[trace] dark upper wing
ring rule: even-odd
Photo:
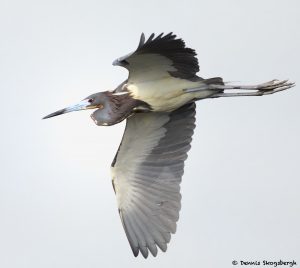
[[[113,62],[113,64],[123,66],[129,70],[129,82],[137,82],[158,79],[166,76],[170,76],[193,80],[193,79],[197,78],[196,74],[199,70],[198,60],[197,59],[195,50],[186,47],[185,42],[181,39],[176,38],[176,35],[170,33],[166,35],[161,34],[156,37],[153,33],[145,42],[145,37],[142,33],[138,48],[132,53],[118,59]]]
[[[140,250],[144,257],[148,257],[148,249],[155,257],[157,253],[157,245],[161,250],[166,251],[168,242],[170,241],[171,233],[175,233],[176,229],[176,223],[179,217],[179,212],[181,204],[180,184],[184,169],[184,162],[187,156],[195,126],[195,103],[190,103],[170,113],[164,113],[152,112],[135,114],[127,119],[126,127],[122,141],[117,154],[112,164],[112,172],[113,184],[116,194],[120,217],[125,231],[133,252],[136,257]]]

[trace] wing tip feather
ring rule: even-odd
[[[144,45],[145,41],[145,35],[142,31],[140,38],[139,45],[138,44],[138,49]]]

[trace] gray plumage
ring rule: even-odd
[[[168,59],[172,62],[172,66],[177,70],[169,71],[172,76],[184,79],[194,80],[201,79],[195,75],[199,70],[198,60],[196,57],[196,53],[194,49],[188,48],[185,46],[185,42],[181,39],[177,39],[175,34],[171,33],[164,35],[162,33],[156,37],[152,33],[146,42],[144,34],[141,35],[139,44],[137,49],[132,53],[120,58],[114,62],[114,65],[119,65],[126,68],[130,71],[134,68],[132,61],[136,58],[140,57],[147,54],[150,55],[160,55]],[[159,65],[159,62],[156,63]]]
[[[180,191],[180,184],[184,169],[184,162],[187,156],[195,126],[195,103],[190,103],[171,113],[144,113],[136,114],[128,118],[123,138],[115,161],[112,166],[113,182],[117,197],[120,216],[129,242],[135,257],[140,251],[144,257],[148,257],[148,248],[154,256],[157,254],[157,246],[164,252],[167,248],[167,244],[170,240],[170,233],[175,233],[176,229],[176,223],[179,217],[180,203],[181,198]]]

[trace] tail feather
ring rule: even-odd
[[[224,91],[223,87],[224,85],[223,79],[220,77],[212,77],[214,78],[210,78],[201,80],[199,86],[194,88],[190,88],[184,89],[184,92],[188,93],[199,92],[203,92],[208,94],[208,96],[219,92],[220,93]],[[204,95],[206,95],[205,93]]]
[[[219,85],[224,85],[223,79],[220,77],[215,77],[211,78],[203,80],[204,83],[208,85],[212,84]]]

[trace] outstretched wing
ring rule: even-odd
[[[159,79],[168,76],[178,77],[179,78],[192,80],[199,79],[196,74],[199,70],[198,62],[195,50],[186,47],[185,43],[182,39],[178,39],[172,32],[164,36],[163,33],[156,37],[153,33],[145,42],[145,37],[142,33],[138,48],[132,53],[118,59],[113,62],[113,64],[123,66],[129,70],[129,82],[135,83]]]
[[[168,242],[170,241],[171,233],[175,233],[181,205],[180,183],[184,170],[184,161],[186,160],[195,126],[195,103],[190,103],[170,113],[160,113],[156,112],[142,113],[138,113],[128,118],[123,138],[116,156],[112,164],[112,172],[113,186],[116,194],[119,212],[123,226],[134,255],[137,256],[140,250],[145,259],[148,255],[148,249],[155,257],[157,253],[157,245],[162,251],[166,251]]]

